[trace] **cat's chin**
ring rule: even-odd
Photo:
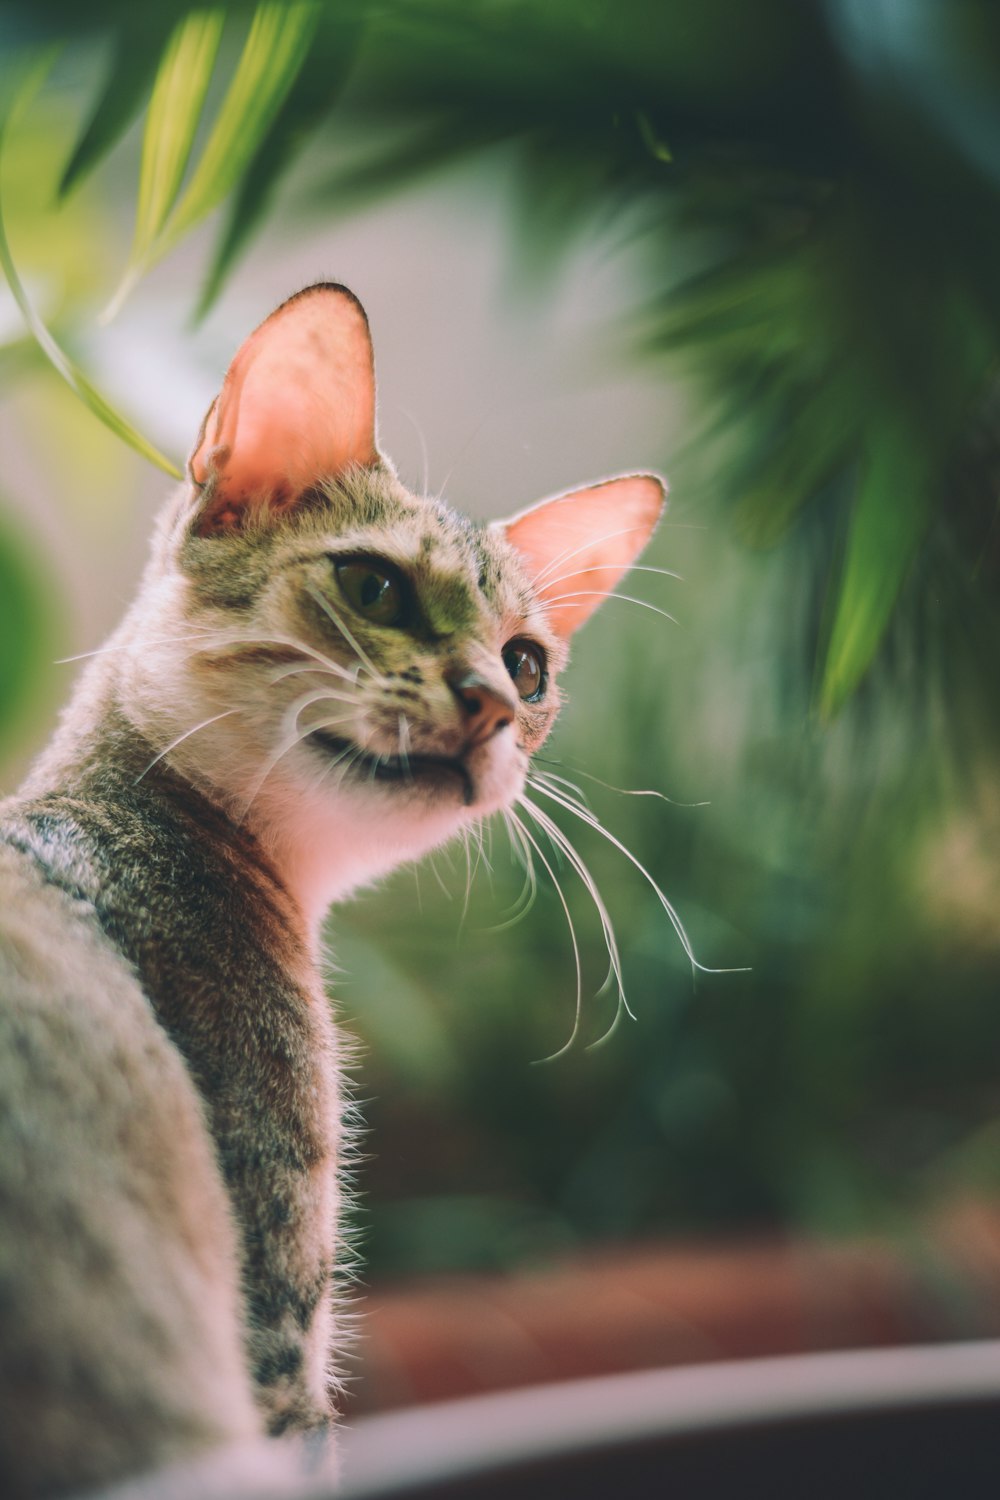
[[[416,753],[405,755],[374,754],[364,751],[351,742],[318,729],[308,737],[310,743],[335,766],[341,766],[343,781],[388,788],[403,792],[438,793],[449,800],[459,799],[464,806],[472,807],[476,800],[476,787],[466,759],[462,757]]]
[[[373,753],[325,730],[316,730],[306,738],[310,748],[336,769],[343,788],[389,799],[396,804],[440,809],[447,806],[469,810],[473,815],[486,815],[512,805],[522,789],[527,758],[523,750],[499,736],[460,755],[413,752],[405,755]]]
[[[313,933],[317,934],[327,907],[400,865],[423,856],[491,813],[513,806],[523,788],[527,759],[525,751],[503,735],[472,749],[461,758],[412,753],[407,759],[361,751],[355,744],[328,736],[321,740],[314,734],[301,741],[297,758],[289,757],[255,790],[241,817],[262,843],[303,912]],[[316,762],[332,774],[314,775]]]

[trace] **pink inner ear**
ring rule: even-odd
[[[367,321],[359,302],[345,289],[335,285],[320,285],[306,289],[282,305],[244,342],[231,364],[220,395],[210,411],[189,469],[200,486],[215,476],[209,515],[202,517],[199,529],[212,532],[233,523],[247,507],[266,505],[276,509],[286,508],[318,481],[340,474],[351,464],[369,465],[376,460],[374,363]]]
[[[555,632],[567,637],[593,612],[629,568],[649,540],[664,507],[665,485],[655,475],[635,475],[614,479],[543,502],[513,518],[502,527],[507,540],[521,553]]]

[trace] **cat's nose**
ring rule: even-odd
[[[507,697],[489,685],[483,678],[472,672],[465,672],[449,678],[449,686],[461,705],[466,721],[472,747],[480,745],[514,721],[515,707]]]

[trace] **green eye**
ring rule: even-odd
[[[343,592],[354,609],[366,619],[375,624],[392,627],[400,623],[404,612],[403,590],[399,579],[394,573],[377,564],[362,560],[352,560],[335,563],[337,577]]]
[[[503,652],[503,662],[522,700],[529,702],[539,701],[543,697],[546,686],[545,657],[541,648],[528,641],[516,640],[508,643]]]

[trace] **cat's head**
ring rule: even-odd
[[[131,700],[142,728],[174,763],[256,831],[313,917],[333,898],[515,801],[524,786],[530,755],[544,743],[556,717],[569,637],[619,579],[648,540],[663,508],[664,484],[654,475],[629,475],[545,501],[504,522],[478,527],[437,500],[407,492],[377,446],[373,357],[366,316],[353,295],[338,285],[317,285],[285,302],[241,347],[207,416],[189,465],[190,484],[166,514],[133,629]]]

